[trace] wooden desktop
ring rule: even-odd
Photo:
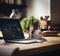
[[[46,39],[46,41],[42,43],[37,43],[25,44],[13,43],[6,43],[2,38],[0,41],[0,45],[3,45],[6,46],[4,45],[9,46],[15,46],[19,48],[19,56],[21,55],[22,56],[32,56],[36,54],[49,52],[57,50],[60,50],[60,37],[42,37]]]

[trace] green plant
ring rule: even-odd
[[[22,18],[24,19],[20,22],[21,24],[21,26],[24,32],[28,32],[29,30],[29,28],[31,20],[32,20],[33,26],[34,24],[34,29],[37,29],[39,21],[38,20],[38,19],[33,16],[26,18]]]

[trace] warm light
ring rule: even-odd
[[[50,18],[50,0],[30,0],[31,4],[28,3],[27,15],[28,17],[33,16],[39,19],[41,16],[49,16],[49,20]],[[31,1],[32,1],[32,2],[31,3]]]

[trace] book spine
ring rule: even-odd
[[[14,4],[14,0],[9,0],[9,4]]]
[[[18,5],[21,5],[21,0],[17,0],[14,2]]]
[[[10,2],[7,0],[5,0],[6,4],[8,4]]]

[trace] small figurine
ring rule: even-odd
[[[12,13],[10,15],[10,19],[20,19],[21,16],[19,10],[17,8],[16,10],[12,9]]]
[[[47,25],[47,18],[48,20],[49,16],[43,16],[45,17],[41,16],[40,19],[41,19],[40,24],[41,30],[44,31],[42,30],[47,30],[48,26]]]

